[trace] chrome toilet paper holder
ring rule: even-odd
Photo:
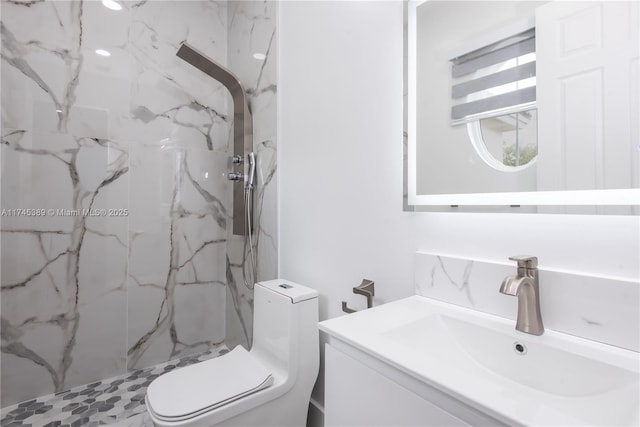
[[[367,299],[367,308],[373,307],[373,297],[375,294],[375,286],[374,281],[367,279],[363,279],[361,284],[353,288],[353,293],[365,296]],[[348,307],[346,302],[342,300],[342,311],[346,313],[352,313],[358,311]]]

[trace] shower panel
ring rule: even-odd
[[[252,216],[252,209],[245,203],[246,191],[250,194],[253,187],[255,168],[255,160],[253,156],[249,157],[253,150],[253,133],[251,112],[249,111],[246,93],[238,77],[197,50],[187,44],[183,43],[176,54],[177,56],[224,85],[232,95],[234,116],[234,135],[233,152],[231,166],[235,169],[227,172],[227,178],[233,182],[233,234],[242,235],[251,232]],[[239,166],[241,171],[234,170]]]

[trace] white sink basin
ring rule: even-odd
[[[516,331],[514,321],[417,296],[321,323],[322,330],[434,386],[508,424],[543,425],[639,425],[640,384],[639,380],[640,360],[638,353],[548,330],[539,337]]]
[[[605,355],[595,358],[585,357],[583,348],[570,345],[556,347],[543,338],[529,337],[514,330],[501,331],[503,325],[485,325],[474,323],[439,314],[435,314],[414,322],[387,331],[381,334],[391,340],[406,346],[417,347],[430,354],[449,358],[451,353],[461,354],[468,359],[463,363],[472,363],[478,368],[483,368],[504,378],[546,393],[569,397],[586,396],[624,388],[638,383],[638,374],[618,366],[601,362]],[[437,354],[433,352],[433,346],[438,346]]]

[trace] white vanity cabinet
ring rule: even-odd
[[[322,322],[318,328],[329,337],[325,350],[325,422],[327,426],[548,426],[639,426],[638,402],[640,398],[640,356],[635,352],[561,333],[549,329],[539,336],[522,333],[514,328],[513,320],[419,296],[414,296]]]
[[[417,380],[398,369],[375,358],[341,341],[333,339],[325,348],[325,427],[350,426],[454,426],[487,425],[496,426],[503,425],[498,421]]]

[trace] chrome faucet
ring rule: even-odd
[[[513,276],[508,276],[504,279],[500,288],[500,292],[507,295],[517,296],[518,300],[518,309],[516,326],[516,330],[535,335],[542,335],[544,331],[540,310],[539,299],[539,282],[537,264],[537,257],[515,256],[509,259],[517,262],[517,275]]]

